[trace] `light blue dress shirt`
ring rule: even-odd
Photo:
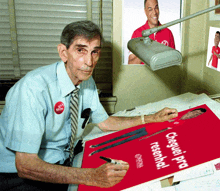
[[[67,158],[68,154],[65,150],[69,144],[71,132],[69,105],[70,99],[70,94],[75,88],[66,71],[64,63],[62,61],[54,64],[42,67],[39,68],[30,72],[13,86],[9,91],[6,97],[6,104],[0,117],[0,172],[17,172],[15,165],[15,151],[29,153],[36,153],[43,160],[50,163],[55,163],[59,161],[63,162]],[[100,103],[95,82],[91,76],[87,81],[83,81],[78,87],[80,89],[79,94],[79,105],[78,126],[76,138],[79,138],[83,134],[82,124],[84,120],[81,116],[82,111],[87,108],[91,108],[90,118],[90,122],[94,123],[98,123],[107,119],[108,115]],[[58,102],[62,104],[58,111],[56,106]]]

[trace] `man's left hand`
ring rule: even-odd
[[[178,116],[178,111],[176,109],[172,109],[167,107],[163,109],[154,114],[150,115],[149,118],[151,115],[151,119],[148,121],[147,119],[148,123],[153,122],[162,122],[167,121]]]

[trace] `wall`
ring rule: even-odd
[[[150,102],[158,101],[179,94],[181,89],[182,67],[174,67],[156,71],[157,72],[153,72],[145,66],[140,66],[122,65],[122,0],[114,0],[113,3],[113,95],[117,97],[116,112],[122,110],[149,103]]]
[[[219,94],[220,92],[220,72],[218,72],[214,70],[210,69],[206,67],[204,67],[204,72],[203,83],[204,89],[205,89],[211,94]],[[210,21],[208,15],[207,17],[207,21],[206,32],[207,37],[209,33],[209,28],[212,27],[216,27],[220,28],[220,20],[216,21]],[[206,44],[208,44],[208,36],[206,39]],[[206,50],[207,52],[207,48],[206,46]],[[220,60],[218,61],[219,63],[220,61]]]
[[[177,67],[160,70],[156,72],[152,72],[147,68],[140,66],[122,66],[121,55],[122,55],[121,46],[122,42],[121,35],[122,25],[121,21],[122,15],[122,7],[121,0],[115,0],[114,2],[113,41],[114,50],[113,51],[113,94],[117,97],[118,101],[116,107],[116,111],[136,106],[163,99],[186,92],[215,94],[220,93],[220,73],[216,71],[206,67],[207,52],[208,46],[209,27],[220,27],[220,21],[209,21],[209,13],[204,14],[189,20],[183,22],[182,37],[182,49],[183,63],[181,67]],[[184,0],[183,11],[183,17],[205,9],[209,7],[209,0]]]
[[[219,21],[209,21],[209,13],[206,14],[199,16],[184,23],[183,32],[183,37],[182,41],[184,45],[182,51],[184,59],[183,64],[183,71],[182,86],[181,93],[187,92],[191,92],[196,93],[204,92],[208,94],[215,94],[220,93],[220,73],[212,69],[206,67],[209,31],[210,26],[215,27],[220,27]],[[209,0],[203,1],[205,0],[186,0],[184,7],[184,15],[188,15],[207,8],[209,7]]]
[[[208,13],[201,15],[190,20],[183,22],[183,28],[182,45],[183,67],[182,84],[181,93],[187,92],[198,93],[202,92],[206,92],[206,88],[204,86],[204,74],[206,59],[208,35],[207,30],[206,31]],[[207,1],[201,0],[185,0],[183,12],[183,16],[186,16],[195,13],[204,9],[208,8],[209,5]]]

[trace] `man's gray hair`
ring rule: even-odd
[[[63,30],[61,36],[61,43],[65,45],[67,48],[68,49],[73,42],[76,37],[81,37],[91,40],[95,38],[100,38],[101,44],[103,43],[103,38],[100,30],[98,26],[92,22],[87,20],[83,21],[81,21],[73,22],[67,25],[66,26]]]

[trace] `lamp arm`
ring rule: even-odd
[[[180,19],[175,20],[160,26],[156,27],[146,30],[142,31],[142,35],[143,37],[147,37],[154,33],[159,31],[170,26],[177,24],[184,21],[195,17],[205,13],[209,12],[218,8],[220,8],[220,4],[215,6],[214,6],[198,12],[188,16],[184,17]]]

